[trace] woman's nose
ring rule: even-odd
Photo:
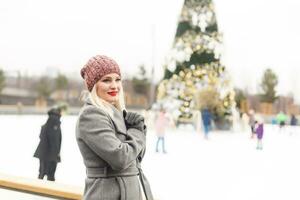
[[[112,88],[116,88],[117,86],[117,85],[116,81],[112,81],[110,87]]]

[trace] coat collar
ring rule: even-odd
[[[125,124],[123,115],[122,111],[119,110],[114,106],[110,104],[108,104],[112,110],[113,111],[113,115],[112,116],[108,115],[110,117],[114,124],[117,131],[118,132],[126,135],[127,130]],[[85,103],[89,105],[93,105],[92,100],[91,100],[89,95],[88,95],[85,100]]]

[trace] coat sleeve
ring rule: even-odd
[[[127,130],[128,137],[126,141],[122,141],[118,138],[116,136],[115,130],[108,116],[102,111],[98,109],[92,108],[88,108],[84,110],[79,119],[78,127],[80,132],[80,136],[85,143],[100,157],[104,160],[110,165],[112,169],[116,170],[120,170],[125,169],[135,160],[143,148],[145,148],[145,135],[136,129],[131,129]]]

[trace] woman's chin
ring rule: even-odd
[[[111,98],[113,99],[109,99],[111,100],[109,101],[112,105],[116,105],[116,104],[118,100],[117,98]]]

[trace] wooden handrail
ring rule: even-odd
[[[0,187],[1,187],[14,190],[26,192],[34,194],[38,194],[44,196],[48,196],[67,199],[78,200],[82,199],[83,188],[72,186],[59,183],[55,182],[42,180],[38,179],[33,179],[21,177],[2,174],[0,172]]]

